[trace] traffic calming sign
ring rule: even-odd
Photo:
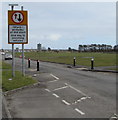
[[[17,24],[22,23],[24,18],[23,14],[20,12],[16,12],[12,14],[12,21]]]
[[[27,25],[27,11],[8,11],[8,24],[11,25]]]
[[[27,16],[27,11],[8,11],[8,43],[11,44],[27,44],[28,42],[28,27],[27,23],[28,25]]]

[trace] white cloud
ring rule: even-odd
[[[62,36],[59,34],[49,34],[51,35],[47,36],[47,38],[53,41],[55,41],[59,40]]]

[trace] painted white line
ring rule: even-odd
[[[57,94],[53,93],[53,94],[56,98],[60,98],[59,97]]]
[[[84,115],[86,114],[77,108],[74,109],[82,115]]]
[[[59,80],[59,78],[52,74],[50,74],[51,76],[58,80]]]
[[[52,81],[47,82],[50,83],[58,81],[59,80],[54,80]]]
[[[65,86],[63,87],[57,88],[52,91],[55,91],[67,88],[69,86]]]
[[[78,92],[85,96],[88,96],[86,94],[72,86],[66,83],[64,84],[66,85]]]
[[[78,102],[82,102],[84,100],[92,98],[90,97],[83,97],[77,100],[73,103],[71,104],[77,104]]]
[[[88,98],[89,97],[84,97],[80,98],[80,100],[84,100]]]
[[[68,101],[62,100],[63,103],[67,105],[70,105],[70,103],[66,102]]]
[[[48,92],[52,92],[48,89],[44,89]]]

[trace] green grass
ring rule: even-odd
[[[25,54],[25,58],[29,58],[35,60],[39,59],[38,60],[53,62],[62,63],[69,64],[73,64],[73,58],[76,57],[76,64],[80,65],[89,66],[91,65],[91,58],[85,58],[88,57],[94,57],[95,60],[94,61],[95,63],[93,64],[97,67],[98,66],[115,66],[116,64],[116,54],[114,53],[96,53],[90,52],[85,53],[71,52],[58,52],[60,53],[52,52],[26,52]],[[21,53],[16,53],[16,57],[17,56],[21,55]]]
[[[11,65],[4,62],[2,62],[2,69],[11,69]]]
[[[3,68],[2,75],[2,87],[3,91],[7,91],[18,88],[28,85],[32,84],[37,82],[37,81],[28,76],[22,76],[21,72],[17,71],[15,71],[15,77],[12,78],[12,75],[11,69],[10,65],[3,62],[2,61],[3,65],[2,63],[4,70]],[[12,79],[13,80],[9,80],[11,77]]]

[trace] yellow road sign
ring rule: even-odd
[[[27,44],[28,42],[28,22],[27,15],[27,11],[8,11],[8,44]]]

